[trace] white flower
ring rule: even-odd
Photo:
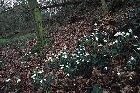
[[[98,41],[98,37],[95,37],[96,41]]]
[[[140,50],[140,48],[137,48],[137,50]]]
[[[113,36],[119,36],[119,35],[123,36],[124,34],[120,32],[118,32]]]
[[[93,32],[92,35],[95,35]]]
[[[64,65],[59,65],[62,67],[64,67]]]
[[[57,56],[54,58],[59,59],[59,57]]]
[[[70,74],[65,75],[68,76],[70,76]]]
[[[76,62],[78,65],[80,63],[77,59]]]
[[[138,38],[139,37],[134,35],[134,38]]]
[[[77,39],[80,41],[81,41],[81,39]]]
[[[21,80],[22,79],[17,79],[17,83],[19,83]]]
[[[8,82],[12,79],[7,79],[6,82]]]
[[[52,62],[53,61],[52,57],[49,57],[48,60]]]
[[[120,72],[118,72],[117,75],[120,75]]]
[[[40,80],[40,83],[43,83],[43,80]]]
[[[98,31],[97,27],[96,29],[93,30]]]
[[[113,44],[118,43],[118,40],[115,40],[113,43]]]
[[[80,56],[76,55],[77,58]]]
[[[61,69],[65,68],[63,67],[59,68]]]
[[[99,47],[104,45],[101,44],[98,45]]]
[[[108,41],[104,39],[104,42],[106,42]]]
[[[61,57],[66,58],[67,58],[67,55],[66,54]]]
[[[35,79],[36,75],[37,74],[35,74],[30,77],[34,79]]]
[[[90,55],[87,51],[85,55],[87,56]]]
[[[66,64],[66,68],[69,68],[68,64],[67,66]]]
[[[131,55],[131,60],[135,60],[136,59],[132,56]]]
[[[107,70],[107,67],[103,68],[106,70]]]
[[[127,32],[126,35],[127,36],[129,36],[131,34]]]
[[[130,29],[132,28],[128,29],[130,33],[132,33],[132,29]]]
[[[83,48],[80,48],[80,52],[82,49]]]
[[[97,26],[97,23],[93,24],[96,26]]]
[[[128,78],[132,80],[132,77],[130,77]]]
[[[68,53],[64,52],[62,53],[65,55]]]
[[[43,73],[45,71],[41,70],[39,71],[37,72],[39,73]]]
[[[78,51],[78,54],[80,54],[80,51]]]
[[[37,53],[33,53],[36,55],[37,55]]]

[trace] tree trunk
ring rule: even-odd
[[[101,0],[103,12],[104,12],[104,14],[105,16],[108,12],[109,11],[106,3],[105,0]]]
[[[33,15],[35,22],[35,26],[36,24],[35,29],[36,27],[36,33],[37,37],[39,44],[38,42],[39,50],[41,53],[41,48],[42,48],[44,44],[43,43],[43,36],[44,38],[43,32],[42,21],[42,17],[41,12],[38,6],[37,0],[28,0],[28,3]]]

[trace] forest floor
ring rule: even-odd
[[[22,39],[23,37],[19,40],[14,40],[5,44],[0,45],[0,93],[101,93],[99,92],[108,93],[140,93],[140,48],[140,31],[139,33],[140,25],[140,9],[137,9],[140,5],[138,4],[130,7],[126,6],[118,10],[117,12],[103,16],[101,16],[102,12],[100,8],[98,8],[82,16],[78,16],[74,19],[77,21],[71,23],[71,22],[64,26],[61,26],[56,29],[52,29],[49,33],[46,33],[46,38],[53,42],[48,45],[46,44],[43,49],[43,57],[39,55],[35,48],[37,42],[37,38],[33,38],[29,40]],[[77,74],[71,77],[69,73],[65,72],[64,68],[61,63],[61,65],[59,65],[61,53],[63,54],[65,50],[68,54],[73,54],[76,50],[79,45],[79,42],[88,39],[94,40],[97,45],[97,58],[104,60],[110,60],[109,65],[97,66],[98,65],[92,66],[89,70],[89,66]],[[93,55],[92,47],[90,44],[86,44],[85,48],[89,55]],[[105,58],[100,56],[102,52],[102,48],[107,48],[109,52],[106,53]],[[106,38],[105,40],[101,40],[102,36]],[[97,33],[99,34],[98,38],[95,37]],[[81,68],[85,65],[83,65],[79,68]]]

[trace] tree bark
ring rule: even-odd
[[[41,53],[41,48],[42,48],[44,44],[43,43],[43,36],[44,38],[43,32],[42,21],[42,17],[41,12],[38,6],[37,0],[28,0],[28,3],[33,15],[35,22],[35,26],[36,24],[35,29],[36,27],[36,33],[37,37],[39,44],[38,42],[39,50]]]
[[[104,14],[105,16],[108,12],[109,11],[106,3],[105,0],[101,0],[103,12],[104,12]]]

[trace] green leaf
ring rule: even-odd
[[[93,89],[92,89],[91,93],[103,93],[103,90],[98,86],[100,85],[94,85]]]

